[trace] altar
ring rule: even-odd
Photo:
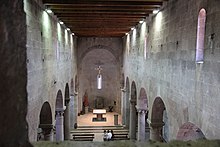
[[[103,118],[103,114],[106,114],[106,109],[93,109],[93,114],[96,114],[97,117],[92,119],[94,120],[92,121],[106,121],[106,118]]]

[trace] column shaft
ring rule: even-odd
[[[56,141],[63,141],[64,139],[64,133],[63,118],[63,111],[60,111],[56,112]]]
[[[64,140],[69,140],[70,138],[70,112],[69,114],[70,110],[69,105],[69,101],[66,100],[66,108],[64,112]]]
[[[136,112],[135,103],[131,102],[133,103],[130,103],[130,128],[129,129],[130,139],[134,140],[135,138],[136,140]]]
[[[138,141],[144,141],[145,139],[145,116],[146,110],[138,110]]]

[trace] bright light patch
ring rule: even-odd
[[[102,89],[102,76],[103,75],[99,74],[97,76],[97,89]]]
[[[53,13],[52,12],[52,10],[48,9],[46,9],[46,12],[49,14]]]
[[[128,56],[130,52],[130,34],[127,34],[126,43],[126,45]]]
[[[57,23],[57,30],[58,40],[61,41],[62,39],[62,32],[61,27],[59,23]]]
[[[68,30],[65,30],[65,44],[68,44]]]
[[[157,9],[155,10],[153,10],[153,14],[156,14],[160,11]]]
[[[155,24],[156,22],[155,27],[156,31],[159,31],[161,29],[162,21],[162,12],[159,12],[156,16],[156,20]]]
[[[59,22],[61,25],[65,23],[61,21]]]
[[[70,28],[65,29],[68,31],[70,31]]]
[[[144,22],[142,19],[141,21],[139,21],[140,24]]]

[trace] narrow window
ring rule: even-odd
[[[98,71],[97,78],[97,89],[102,89],[102,78],[101,71],[102,69],[100,65],[99,64],[98,68],[96,68],[94,69]]]
[[[97,89],[102,89],[102,76],[103,75],[99,74],[97,76]]]
[[[197,33],[197,37],[196,52],[196,63],[203,63],[204,61],[204,43],[205,29],[206,13],[205,9],[201,9],[199,13],[198,20]]]

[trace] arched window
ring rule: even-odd
[[[203,63],[204,59],[204,43],[205,29],[206,13],[205,9],[201,9],[199,13],[198,20],[197,33],[197,37],[196,52],[196,63]]]

